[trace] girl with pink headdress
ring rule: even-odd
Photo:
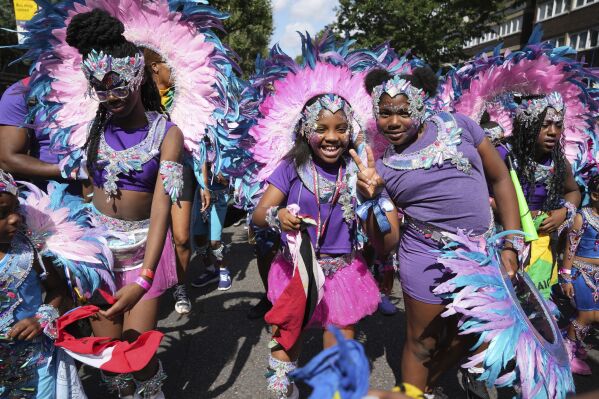
[[[306,64],[299,65],[275,46],[271,57],[263,63],[265,74],[254,76],[255,88],[272,84],[259,106],[260,115],[249,133],[254,137],[253,156],[264,166],[258,169],[258,180],[267,181],[266,189],[253,213],[253,222],[260,227],[270,227],[280,232],[283,245],[271,265],[268,280],[268,298],[274,305],[264,318],[273,328],[267,376],[269,397],[278,398],[299,397],[299,391],[286,375],[296,368],[301,345],[301,332],[308,327],[324,328],[331,324],[339,327],[345,337],[353,337],[355,324],[364,317],[375,312],[380,299],[379,290],[359,251],[355,188],[356,165],[349,151],[356,151],[373,162],[372,153],[358,138],[362,125],[369,117],[368,99],[361,83],[362,75],[352,71],[349,59],[338,65],[345,56],[327,35],[318,42],[303,37]],[[389,226],[390,234],[399,234],[396,214],[387,214],[380,207],[382,220]],[[330,332],[324,332],[324,347],[330,347],[336,342]],[[359,59],[372,65],[377,62],[365,54]]]

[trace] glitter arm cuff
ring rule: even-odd
[[[43,304],[38,309],[35,316],[37,318],[40,325],[43,329],[44,334],[52,339],[56,339],[57,333],[56,320],[60,317],[59,313],[57,309],[51,305]]]
[[[565,201],[562,206],[563,207],[567,209],[567,215],[565,221],[559,226],[558,231],[558,235],[560,235],[564,230],[568,229],[572,226],[573,222],[575,216],[577,211],[577,207],[573,204],[567,201]]]
[[[161,161],[159,171],[162,178],[165,191],[166,194],[170,196],[172,202],[175,203],[178,201],[183,190],[184,183],[183,176],[183,165],[177,162],[169,161]]]

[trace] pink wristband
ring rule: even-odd
[[[561,268],[559,270],[559,274],[565,274],[570,275],[572,274],[572,270],[571,269]]]
[[[151,286],[151,284],[146,280],[143,277],[139,276],[135,281],[135,283],[142,287],[146,292],[150,290]]]

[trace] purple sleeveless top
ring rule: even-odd
[[[528,206],[531,211],[543,210],[543,205],[548,195],[548,192],[546,187],[545,182],[539,181],[532,187],[523,184],[522,189],[525,197],[528,201]],[[496,148],[504,161],[505,161],[509,150],[506,146],[502,145]],[[550,158],[542,164],[545,166],[551,166],[551,160]]]
[[[136,146],[145,141],[135,152],[150,153],[150,147],[152,142],[156,142],[159,147],[169,129],[176,124],[167,120],[164,129],[152,133],[158,136],[153,140],[147,136],[151,131],[151,122],[143,128],[129,131],[109,123],[105,128],[104,137],[108,157],[114,156],[118,156],[120,152]],[[133,191],[150,193],[154,192],[160,161],[160,153],[158,152],[146,162],[140,165],[140,170],[133,169],[126,173],[118,173],[118,180],[115,184],[119,190]],[[107,168],[100,166],[92,170],[91,174],[94,185],[101,188],[106,182]],[[98,163],[102,165],[99,155]],[[98,152],[103,152],[101,147]]]
[[[315,196],[303,183],[293,162],[289,160],[283,160],[267,181],[282,192],[287,197],[281,206],[286,206],[290,204],[299,204],[301,215],[308,215],[317,220],[318,214],[318,208]],[[332,209],[329,203],[321,203],[321,216],[323,220],[331,215],[321,243],[320,252],[328,254],[348,254],[352,252],[351,228],[344,220],[342,207],[338,201]],[[316,170],[320,176],[331,182],[336,182],[339,165],[323,166],[315,164]],[[311,226],[307,229],[312,242],[316,249],[316,227]],[[286,243],[286,234],[282,232],[282,240]]]

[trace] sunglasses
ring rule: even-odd
[[[128,86],[117,87],[109,90],[98,90],[96,89],[92,90],[92,97],[96,100],[100,102],[107,102],[111,96],[120,99],[126,98],[130,94],[130,90]]]

